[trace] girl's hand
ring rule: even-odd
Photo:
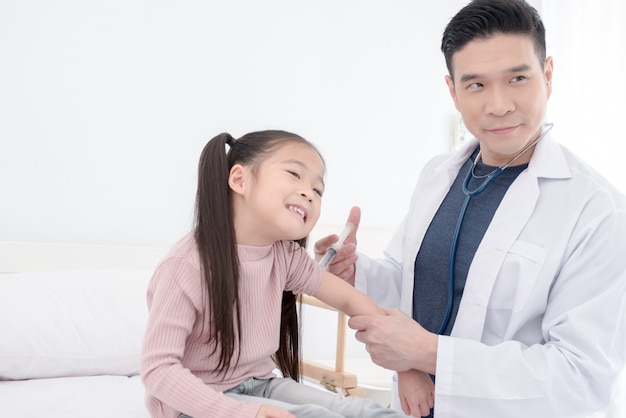
[[[296,416],[292,414],[285,410],[275,407],[267,405],[261,405],[257,413],[256,418],[296,418]]]
[[[434,385],[429,375],[424,372],[416,370],[410,370],[402,372],[398,372],[398,390],[402,408],[406,414],[415,417],[428,416],[434,404]]]

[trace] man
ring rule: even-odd
[[[457,13],[448,24],[441,45],[449,72],[446,82],[455,105],[474,139],[452,155],[436,157],[424,167],[415,189],[409,212],[380,260],[355,254],[355,230],[348,238],[329,269],[365,291],[381,305],[392,308],[386,317],[353,316],[349,322],[377,365],[400,372],[421,371],[435,376],[434,409],[437,417],[582,417],[607,406],[617,374],[623,369],[626,351],[626,199],[592,169],[553,140],[544,119],[552,87],[553,59],[546,56],[544,26],[535,9],[522,0],[474,0]],[[391,405],[415,416],[424,415],[423,401],[401,380]],[[315,251],[319,257],[338,237],[332,236],[318,241]],[[348,220],[358,226],[360,211],[353,209]]]

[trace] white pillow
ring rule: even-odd
[[[142,340],[147,319],[146,290],[152,272],[140,270],[94,270],[90,271],[55,271],[0,274],[0,380],[11,380],[73,376],[84,376],[106,374],[128,376],[138,374]]]

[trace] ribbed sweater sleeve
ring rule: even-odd
[[[147,299],[150,312],[143,345],[141,371],[146,391],[146,404],[153,418],[176,418],[181,411],[195,418],[214,417],[255,417],[260,405],[244,403],[225,396],[222,392],[235,386],[250,377],[265,378],[272,377],[275,366],[271,358],[278,348],[282,291],[286,289],[299,293],[315,293],[321,280],[321,273],[315,262],[303,250],[291,243],[279,243],[265,247],[238,246],[240,261],[240,299],[242,326],[240,344],[235,348],[234,359],[238,359],[238,365],[225,376],[219,376],[214,372],[218,359],[211,343],[207,343],[211,321],[205,306],[197,249],[191,234],[176,245],[157,269],[149,285]]]

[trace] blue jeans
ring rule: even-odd
[[[288,411],[300,418],[344,418],[405,417],[405,415],[394,410],[386,408],[371,400],[352,396],[345,397],[299,383],[291,379],[282,378],[264,379],[249,378],[240,384],[224,392],[225,395],[235,399],[251,403],[256,403],[275,406]],[[178,418],[192,418],[182,413]]]

